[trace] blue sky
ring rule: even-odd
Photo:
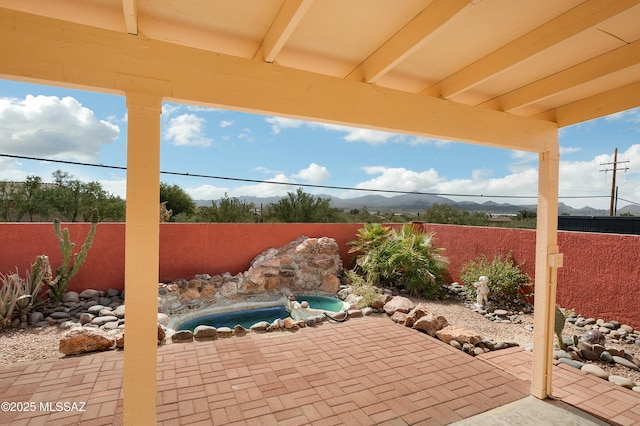
[[[276,117],[169,103],[164,103],[162,116],[161,171],[302,184],[468,195],[448,197],[456,201],[489,201],[534,205],[537,185],[537,154],[331,125],[306,122]],[[0,80],[0,154],[5,154],[126,167],[127,116],[124,97]],[[614,147],[619,148],[618,161],[630,161],[619,166],[630,170],[618,174],[619,197],[640,204],[640,108],[561,129],[560,201],[577,208],[588,206],[608,210],[612,173],[599,171],[611,167],[600,164],[613,161]],[[0,157],[0,180],[21,181],[30,175],[38,175],[48,182],[55,170],[61,169],[82,180],[100,182],[105,190],[125,198],[126,171]],[[296,186],[163,175],[161,181],[181,186],[195,199],[218,199],[226,193],[231,197],[284,195]],[[368,194],[356,191],[303,188],[306,192],[346,198]],[[597,195],[602,198],[565,198]],[[619,208],[630,203],[619,200]],[[532,196],[524,199],[507,196]]]

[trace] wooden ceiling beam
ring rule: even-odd
[[[455,73],[423,91],[423,95],[434,96],[449,99],[499,74],[514,65],[561,42],[625,11],[630,8],[640,4],[640,0],[618,0],[614,1],[588,0],[554,19],[544,24]]]
[[[123,10],[126,28],[128,34],[136,35],[138,34],[137,9],[136,0],[123,0]]]
[[[173,101],[345,125],[392,132],[475,143],[510,149],[538,152],[547,151],[550,144],[557,143],[557,125],[553,123],[352,81],[243,58],[235,57],[146,38],[142,35],[133,38],[126,34],[4,9],[0,9],[0,74],[11,79],[45,82],[51,84],[122,94],[121,88],[117,83],[125,75],[143,77],[145,81],[162,81],[163,99]]]
[[[313,3],[313,0],[285,0],[282,6],[264,37],[262,42],[258,50],[254,56],[254,59],[262,60],[266,62],[273,62],[293,32]]]
[[[635,65],[640,64],[640,40],[639,40],[557,73],[527,85],[479,105],[483,107],[510,112],[577,86]]]
[[[638,107],[640,104],[640,82],[636,82],[624,86],[580,100],[558,107],[553,110],[538,114],[532,118],[552,121],[556,121],[559,127],[564,127],[605,116]]]
[[[347,79],[372,83],[381,77],[409,56],[435,35],[449,22],[459,15],[472,4],[472,0],[436,0],[427,7],[382,45],[370,56],[347,75]]]

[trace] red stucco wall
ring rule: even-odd
[[[559,232],[560,251],[564,254],[564,267],[559,269],[557,300],[560,305],[583,315],[619,321],[640,329],[640,236],[570,232]],[[250,261],[265,248],[280,246],[302,235],[310,237],[328,236],[336,239],[341,248],[341,256],[346,267],[350,258],[347,242],[353,240],[360,225],[356,224],[178,224],[169,223],[160,225],[160,281],[169,281],[179,278],[189,278],[198,273],[218,274],[228,272],[235,274],[248,269]],[[460,281],[459,273],[462,265],[482,254],[492,258],[495,254],[512,252],[515,261],[534,279],[535,259],[535,231],[497,228],[423,224],[425,229],[435,233],[436,245],[444,248],[450,263],[449,270],[452,280]],[[112,287],[121,289],[124,285],[124,224],[100,223],[86,263],[71,283],[70,289],[79,290],[86,288],[106,289]],[[21,276],[38,254],[48,254],[54,268],[61,263],[60,254],[52,224],[2,223],[0,227],[0,272],[9,273],[18,268]],[[90,224],[62,224],[70,230],[71,238],[79,248],[87,234]]]
[[[564,259],[564,266],[558,270],[557,303],[564,308],[571,309],[584,316],[619,321],[640,329],[640,236],[631,235],[590,233],[559,231],[558,236],[558,244]],[[436,245],[446,249],[445,253],[450,261],[449,271],[453,280],[460,281],[459,271],[465,263],[482,254],[492,259],[495,254],[512,252],[515,262],[522,265],[524,271],[534,280],[535,276],[535,231],[514,229],[424,224],[424,228],[435,233]]]
[[[267,248],[280,246],[302,235],[310,237],[332,237],[338,242],[345,265],[349,258],[347,242],[353,240],[361,225],[357,224],[183,224],[166,223],[160,225],[160,266],[159,277],[162,282],[170,281],[180,278],[192,278],[195,274],[206,273],[213,275],[228,272],[235,274],[246,270],[255,256]],[[81,290],[87,288],[105,290],[111,287],[119,289],[124,288],[124,262],[125,226],[121,223],[100,223],[97,228],[93,243],[85,263],[70,284],[70,290]],[[53,269],[61,264],[61,253],[51,223],[0,223],[0,272],[6,274],[17,269],[22,277],[37,255],[48,254]],[[90,223],[63,223],[61,227],[69,229],[71,241],[75,243],[78,251],[89,231]]]

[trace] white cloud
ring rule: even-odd
[[[114,179],[112,180],[104,179],[97,180],[101,185],[103,189],[109,193],[120,197],[124,199],[126,198],[126,179]]]
[[[636,108],[634,109],[628,110],[609,115],[605,117],[605,120],[610,121],[624,120],[625,121],[635,123],[640,123],[640,108]]]
[[[235,188],[229,192],[229,196],[253,196],[262,197],[283,196],[288,193],[296,190],[296,186],[294,185],[273,184],[265,183],[257,183],[259,184],[246,185]],[[267,182],[291,183],[292,184],[296,183],[294,180],[281,173],[279,173],[272,178],[267,180]]]
[[[222,198],[226,194],[224,193],[229,193],[229,189],[227,188],[210,185],[202,185],[195,188],[186,188],[185,191],[195,200],[213,200]]]
[[[219,125],[222,129],[223,128],[229,127],[234,125],[234,121],[230,120],[221,120]]]
[[[365,172],[370,175],[380,175],[372,179],[360,183],[356,185],[357,188],[378,189],[404,191],[410,192],[417,191],[423,192],[432,190],[432,188],[442,180],[437,171],[433,169],[419,172],[410,170],[403,168],[390,168],[382,166],[370,166],[363,168]]]
[[[346,126],[323,123],[311,123],[305,123],[312,128],[321,128],[330,131],[344,133],[343,139],[349,142],[364,142],[373,145],[384,144],[391,141],[399,141],[404,137],[393,133],[361,128],[355,128]]]
[[[178,104],[164,103],[162,105],[162,116],[164,117],[168,117],[181,110],[182,106]]]
[[[321,129],[334,132],[343,133],[343,140],[350,142],[364,142],[373,145],[385,144],[391,142],[404,142],[412,145],[423,144],[432,144],[439,147],[447,145],[452,142],[443,140],[401,135],[389,132],[362,128],[350,127],[341,125],[325,123],[311,122],[274,116],[266,118],[265,121],[271,125],[273,134],[278,134],[284,129],[288,129],[306,127],[313,129]]]
[[[191,105],[187,105],[187,107],[186,107],[188,111],[199,112],[222,112],[225,111],[217,108],[213,108],[204,106]]]
[[[28,174],[19,168],[24,164],[15,159],[4,157],[0,157],[0,170],[2,171],[0,174],[0,180],[13,181],[17,182],[25,180]]]
[[[471,178],[465,179],[455,179],[441,182],[434,186],[433,191],[443,194],[473,194],[479,197],[465,197],[464,201],[474,201],[482,203],[491,200],[500,203],[527,204],[536,203],[538,171],[536,167],[531,167],[500,177],[493,177],[493,173],[489,170],[485,169],[476,169],[471,172]],[[508,199],[500,198],[491,198],[490,195],[499,196],[513,195],[514,196],[531,196],[534,198],[512,198]]]
[[[454,143],[454,142],[447,140],[422,137],[413,136],[408,138],[407,143],[410,145],[433,145],[437,147],[444,147],[450,144]]]
[[[568,147],[560,146],[560,151],[561,159],[563,155],[566,155],[579,152],[583,149],[579,147]]]
[[[603,164],[613,162],[613,154],[602,154],[588,161],[578,161],[574,162],[560,161],[560,195],[566,194],[577,195],[603,195],[601,199],[589,199],[567,202],[573,205],[588,205],[598,208],[608,208],[612,182],[612,171],[604,172],[600,170],[611,169],[612,165]],[[630,161],[626,163],[619,163],[616,181],[620,194],[625,194],[625,198],[636,202],[640,201],[640,144],[634,144],[624,151],[618,152],[618,161]],[[621,202],[620,207],[629,203]],[[627,171],[623,170],[628,167]]]
[[[268,168],[266,167],[260,166],[255,168],[251,171],[259,172],[267,174],[274,174],[283,173],[282,171],[274,170]]]
[[[325,181],[329,178],[330,174],[326,167],[312,163],[306,168],[301,170],[297,173],[293,175],[294,178],[298,178],[312,184],[319,184]]]
[[[272,116],[274,117],[269,117],[264,120],[268,123],[272,125],[272,134],[279,134],[282,129],[293,128],[297,128],[302,127],[305,123],[304,121],[280,117]]]
[[[189,146],[206,147],[212,144],[212,139],[205,137],[204,132],[206,121],[204,118],[191,114],[184,114],[170,119],[164,136],[173,144],[179,146]]]
[[[118,137],[120,130],[118,126],[104,120],[98,119],[90,109],[83,106],[74,97],[37,96],[27,95],[24,99],[0,98],[0,151],[8,154],[27,155],[42,157],[73,159],[79,161],[95,161],[99,156],[101,145],[113,143]]]
[[[221,198],[226,194],[230,197],[254,196],[261,197],[286,196],[288,192],[293,192],[298,188],[294,185],[286,185],[289,183],[294,184],[296,181],[288,177],[285,174],[279,173],[261,183],[249,184],[231,188],[222,187],[218,187],[210,185],[204,185],[194,188],[188,188],[184,190],[194,199],[201,200],[213,200]],[[266,182],[278,182],[286,184],[272,184]]]
[[[250,128],[243,128],[241,133],[238,134],[237,138],[243,140],[241,139],[246,139],[250,141],[252,141],[253,140],[251,136],[252,132]]]

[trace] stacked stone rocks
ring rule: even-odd
[[[186,343],[194,341],[207,341],[216,340],[220,338],[239,337],[246,335],[248,333],[264,333],[282,331],[296,331],[303,328],[316,326],[331,319],[325,315],[321,315],[297,321],[289,317],[282,319],[277,319],[272,322],[262,321],[256,323],[247,329],[238,324],[234,328],[226,327],[215,327],[204,325],[197,326],[193,331],[185,330],[170,332],[170,336],[172,343]],[[364,316],[361,310],[349,310],[349,316],[353,317]],[[344,318],[345,312],[340,312],[333,315],[331,318],[337,320]]]
[[[395,322],[428,334],[432,337],[436,337],[444,342],[473,356],[496,350],[504,349],[519,345],[515,342],[495,342],[485,339],[474,331],[462,327],[449,324],[445,317],[430,312],[425,304],[415,304],[408,298],[401,296],[382,295],[371,305],[374,309],[383,311]]]
[[[334,239],[326,237],[312,238],[302,236],[297,239],[278,248],[267,249],[255,257],[247,271],[232,276],[229,272],[219,275],[211,276],[207,274],[197,275],[191,280],[180,279],[172,282],[158,284],[159,311],[169,315],[174,315],[214,305],[219,306],[231,305],[240,300],[261,296],[273,298],[279,296],[283,288],[288,288],[295,292],[318,292],[334,294],[339,290],[342,267],[338,244]]]
[[[597,330],[613,343],[628,344],[634,344],[640,348],[640,330],[637,330],[630,326],[614,320],[608,321],[601,319],[587,318],[574,314],[567,317],[567,322],[573,323],[578,330],[590,331],[591,330]]]
[[[122,292],[116,289],[110,289],[105,292],[91,289],[87,289],[79,294],[72,291],[65,293],[61,304],[54,307],[50,306],[42,308],[39,312],[31,313],[28,320],[29,325],[56,325],[62,328],[70,328],[78,324],[96,328],[117,329],[122,325],[124,316],[124,304]]]
[[[640,371],[640,358],[630,351],[626,349],[612,346],[607,343],[640,346],[640,332],[627,325],[621,324],[616,321],[606,321],[601,319],[587,318],[573,314],[566,318],[568,322],[573,323],[576,327],[576,331],[584,331],[581,337],[563,337],[564,349],[554,349],[554,357],[559,362],[579,369],[587,373],[607,380],[614,384],[640,392],[640,382],[635,382],[627,377],[611,374],[599,365],[614,365],[618,367],[635,371]]]
[[[124,293],[116,289],[110,289],[106,291],[87,289],[80,293],[70,291],[65,294],[61,305],[54,307],[46,307],[39,312],[32,313],[29,317],[29,324],[34,325],[54,325],[70,330],[60,340],[59,351],[65,355],[74,355],[89,352],[107,350],[124,347],[124,336],[125,316]],[[158,341],[163,342],[165,335],[164,326],[158,323]],[[164,324],[168,323],[168,316],[158,313],[158,321]]]

